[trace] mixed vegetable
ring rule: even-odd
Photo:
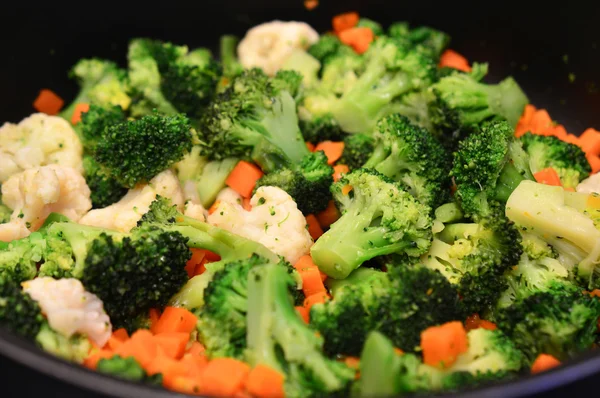
[[[334,17],[331,31],[320,35],[305,23],[276,21],[252,28],[242,40],[229,34],[221,38],[219,61],[210,51],[141,37],[130,41],[126,67],[98,58],[80,60],[70,72],[81,90],[69,105],[49,89],[42,90],[33,105],[37,111],[17,124],[5,123],[0,130],[0,325],[56,356],[111,376],[194,395],[245,397],[399,396],[403,394],[461,390],[545,371],[597,345],[600,308],[600,132],[590,128],[577,137],[534,106],[511,76],[494,85],[486,82],[487,64],[472,63],[449,47],[450,36],[433,28],[398,22],[386,28],[353,12]]]

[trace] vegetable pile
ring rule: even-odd
[[[130,41],[126,67],[98,58],[80,60],[69,73],[80,84],[80,92],[70,104],[45,88],[33,104],[37,112],[18,123],[0,126],[0,326],[63,359],[114,377],[194,395],[246,397],[400,396],[404,394],[459,391],[549,370],[596,346],[600,331],[600,132],[590,128],[577,137],[532,104],[512,76],[494,84],[486,83],[487,63],[472,63],[449,47],[450,36],[433,28],[398,22],[386,28],[353,12],[333,17],[331,31],[320,35],[305,23],[276,21],[253,28],[241,41],[232,35],[222,36],[219,60],[209,50],[144,38]]]

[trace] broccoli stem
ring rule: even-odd
[[[524,176],[521,173],[515,166],[512,162],[508,162],[502,170],[497,183],[495,190],[494,199],[498,200],[502,202],[506,202],[512,193],[521,182],[525,180]]]
[[[398,354],[394,353],[394,348],[391,342],[385,336],[375,331],[370,333],[366,340],[361,354],[360,363],[360,367],[361,375],[359,384],[360,386],[360,395],[367,397],[390,397],[399,393],[400,389],[400,363]]]
[[[460,221],[464,216],[460,207],[457,203],[453,202],[447,203],[442,205],[435,209],[435,215],[436,219],[443,223],[448,223]]]
[[[458,223],[454,224],[446,225],[444,229],[439,233],[438,238],[444,242],[448,244],[452,244],[459,239],[464,239],[469,236],[477,234],[481,228],[479,224],[473,223]]]
[[[237,51],[237,45],[239,41],[238,37],[234,35],[223,35],[220,39],[220,58],[226,75],[235,75],[243,69],[239,63],[236,53]]]

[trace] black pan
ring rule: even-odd
[[[475,2],[446,2],[442,4],[420,1],[403,2],[390,0],[344,1],[321,0],[320,6],[310,12],[303,8],[302,0],[204,1],[172,2],[130,4],[102,2],[82,2],[67,6],[23,4],[2,5],[0,29],[0,123],[6,121],[17,122],[34,111],[31,105],[40,88],[50,88],[69,101],[77,91],[76,85],[67,78],[67,71],[79,58],[97,56],[124,63],[128,39],[138,36],[147,36],[189,45],[216,48],[218,37],[226,32],[241,35],[253,25],[274,19],[306,21],[321,32],[329,29],[331,16],[344,11],[355,10],[386,25],[396,20],[407,20],[417,24],[427,24],[450,33],[453,38],[451,47],[467,56],[469,61],[490,62],[489,82],[497,81],[508,75],[514,76],[536,106],[544,108],[571,133],[579,134],[587,127],[600,128],[600,31],[597,25],[600,8],[599,2],[571,2],[558,9],[546,3],[539,5]],[[3,385],[1,396],[31,396],[40,394],[64,397],[134,397],[163,398],[182,396],[162,390],[112,379],[62,361],[42,352],[30,344],[0,330],[0,379]],[[594,379],[600,374],[600,355],[590,352],[544,374],[461,394],[462,397],[542,397],[588,394],[598,386]]]

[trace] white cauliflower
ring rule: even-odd
[[[241,195],[237,192],[231,188],[227,187],[220,191],[216,198],[216,201],[227,202],[227,203],[232,204],[242,205],[243,199]]]
[[[262,68],[267,75],[273,76],[282,66],[288,57],[293,53],[295,49],[306,49],[313,44],[319,39],[319,34],[311,27],[307,23],[291,21],[287,22],[277,20],[258,25],[248,30],[245,36],[240,42],[237,49],[239,60],[243,67],[248,68],[257,67]]]
[[[172,170],[167,170],[160,173],[148,182],[130,190],[120,201],[105,208],[91,210],[79,220],[80,224],[106,228],[123,232],[128,232],[135,227],[140,218],[148,211],[151,204],[155,199],[157,195],[168,198],[177,206],[178,210],[184,211],[184,201],[183,192],[178,178]]]
[[[184,215],[188,216],[201,221],[206,221],[207,211],[202,205],[199,197],[197,183],[191,180],[185,182],[183,186],[183,191],[185,200],[184,211]]]
[[[53,212],[60,213],[76,222],[91,208],[90,191],[82,174],[70,167],[55,165],[48,165],[25,170],[10,177],[2,186],[2,199],[5,205],[13,210],[10,224],[0,229],[0,240],[4,240],[2,235],[9,234],[8,230],[19,231],[19,237],[23,237],[36,230],[42,225],[48,215]]]
[[[85,290],[79,279],[67,278],[56,280],[50,277],[40,277],[23,283],[23,290],[38,302],[42,312],[46,317],[51,328],[66,337],[70,337],[77,333],[84,334],[101,347],[105,345],[112,333],[112,326],[109,317],[104,310],[103,303],[97,296]]]
[[[7,223],[0,224],[0,242],[11,242],[11,241],[23,238],[29,235],[30,231],[28,230],[24,221],[20,219],[12,220]]]
[[[246,238],[260,243],[275,253],[282,256],[291,264],[295,264],[300,257],[308,253],[313,241],[306,227],[306,219],[298,209],[291,196],[281,189],[276,187],[264,186],[258,189],[251,200],[252,210],[247,212],[240,204],[226,200],[221,200],[213,213],[208,216],[209,223]]]
[[[592,175],[586,179],[581,182],[576,188],[577,192],[590,194],[591,193],[600,193],[600,172]]]
[[[34,113],[17,124],[6,123],[0,127],[0,183],[4,182],[11,176],[27,169],[53,164],[61,166],[70,167],[82,173],[82,146],[76,133],[69,123],[61,117],[51,116],[41,113]]]

